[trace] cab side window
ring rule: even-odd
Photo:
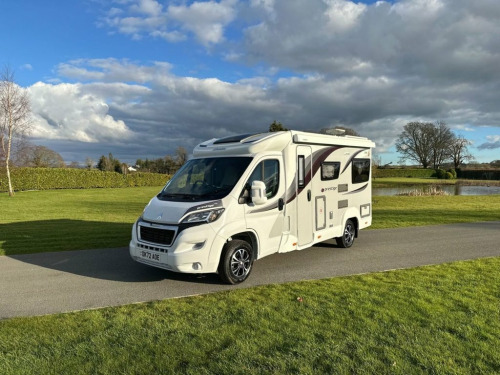
[[[266,186],[266,195],[268,199],[273,197],[277,194],[279,186],[279,160],[264,160],[258,164],[247,182],[251,187],[252,181],[263,181]]]

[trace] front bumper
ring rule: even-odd
[[[132,232],[132,239],[129,245],[130,256],[136,261],[151,266],[176,272],[187,273],[205,273],[216,272],[217,262],[209,259],[212,246],[216,238],[216,234],[211,225],[207,224],[185,229],[178,234],[171,246],[165,246],[158,244],[141,241],[137,239],[137,224],[134,225]]]

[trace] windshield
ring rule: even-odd
[[[226,196],[234,187],[250,163],[251,157],[223,157],[215,158],[193,159],[187,162],[173,177],[167,184],[158,196],[159,199],[170,201],[199,201],[216,199],[220,199]]]

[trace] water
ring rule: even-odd
[[[500,194],[500,186],[472,186],[450,185],[434,185],[434,187],[438,186],[437,187],[445,192],[449,195],[489,195]],[[412,191],[419,190],[424,191],[428,190],[430,186],[415,185],[417,186],[403,186],[397,187],[377,188],[373,188],[372,192],[374,196],[394,196],[400,194],[404,194]]]

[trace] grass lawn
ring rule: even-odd
[[[244,289],[210,295],[72,313],[30,318],[19,318],[0,321],[0,374],[9,374],[236,374],[499,374],[500,368],[500,257],[412,269]]]
[[[119,247],[126,246],[130,240],[131,227],[151,198],[160,191],[162,187],[142,187],[140,188],[37,191],[19,192],[12,198],[5,193],[0,194],[0,255],[6,255],[54,251]]]
[[[0,194],[0,255],[8,255],[41,252],[119,247],[128,246],[132,223],[136,220],[149,200],[159,191],[162,187],[141,188],[36,191],[20,192],[12,198],[5,193]],[[500,196],[450,196],[428,197],[373,197],[373,228],[382,228],[496,220],[500,220]]]
[[[378,196],[373,198],[373,219],[371,229],[375,229],[444,224],[487,221],[495,221],[500,220],[500,195],[492,195],[488,196],[424,196],[420,197],[402,196]]]

